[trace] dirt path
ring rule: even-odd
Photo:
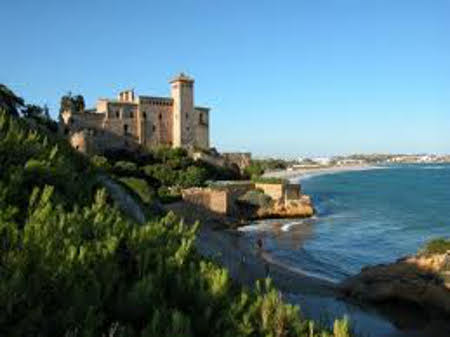
[[[101,184],[104,185],[107,190],[120,209],[140,224],[144,224],[146,221],[146,217],[145,212],[143,208],[124,188],[107,176],[102,175],[97,178]]]

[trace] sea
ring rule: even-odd
[[[290,180],[300,181],[303,192],[311,196],[316,210],[316,215],[311,219],[272,220],[258,221],[240,229],[244,236],[251,240],[263,239],[265,252],[270,255],[271,262],[316,278],[336,283],[358,273],[362,267],[393,262],[400,258],[417,252],[431,239],[441,237],[450,238],[450,164],[412,164],[410,165],[389,165],[363,170],[304,176]],[[391,322],[387,323],[384,319],[363,310],[352,308],[332,299],[316,298],[299,294],[289,294],[291,301],[297,302],[302,306],[315,308],[310,314],[314,319],[323,314],[317,307],[322,306],[327,315],[335,316],[348,314],[358,322],[357,326],[364,336],[370,331],[379,330],[374,336],[414,336],[414,331],[418,331],[417,336],[428,335],[422,331],[425,327],[406,326],[403,330]],[[418,321],[413,317],[406,317],[413,322]],[[406,329],[407,333],[401,332]]]

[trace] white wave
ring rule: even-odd
[[[424,166],[420,168],[422,169],[426,169],[431,170],[431,169],[438,170],[446,169],[446,170],[450,169],[450,166]]]
[[[291,222],[284,224],[281,228],[281,230],[285,232],[289,231],[292,227],[297,225],[301,225],[305,222],[301,221],[297,221],[299,222]]]

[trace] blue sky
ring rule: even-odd
[[[139,94],[169,95],[168,78],[183,70],[196,78],[196,104],[211,106],[211,142],[220,150],[248,150],[259,156],[295,157],[301,155],[321,155],[382,152],[412,153],[425,152],[450,153],[450,0],[363,0],[229,1],[193,0],[176,1],[54,0],[4,0],[0,8],[2,37],[0,53],[0,81],[11,87],[30,102],[49,105],[53,116],[57,114],[60,96],[69,91],[83,94],[89,106],[93,106],[98,97],[114,97],[121,88],[134,87]]]

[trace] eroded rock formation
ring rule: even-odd
[[[394,263],[390,264],[363,268],[361,272],[355,276],[349,278],[341,284],[340,289],[344,295],[353,297],[364,301],[377,302],[384,302],[392,300],[411,302],[423,307],[431,309],[437,309],[447,314],[450,314],[450,283],[446,281],[449,271],[450,253],[445,254],[421,255],[408,257],[401,259]]]

